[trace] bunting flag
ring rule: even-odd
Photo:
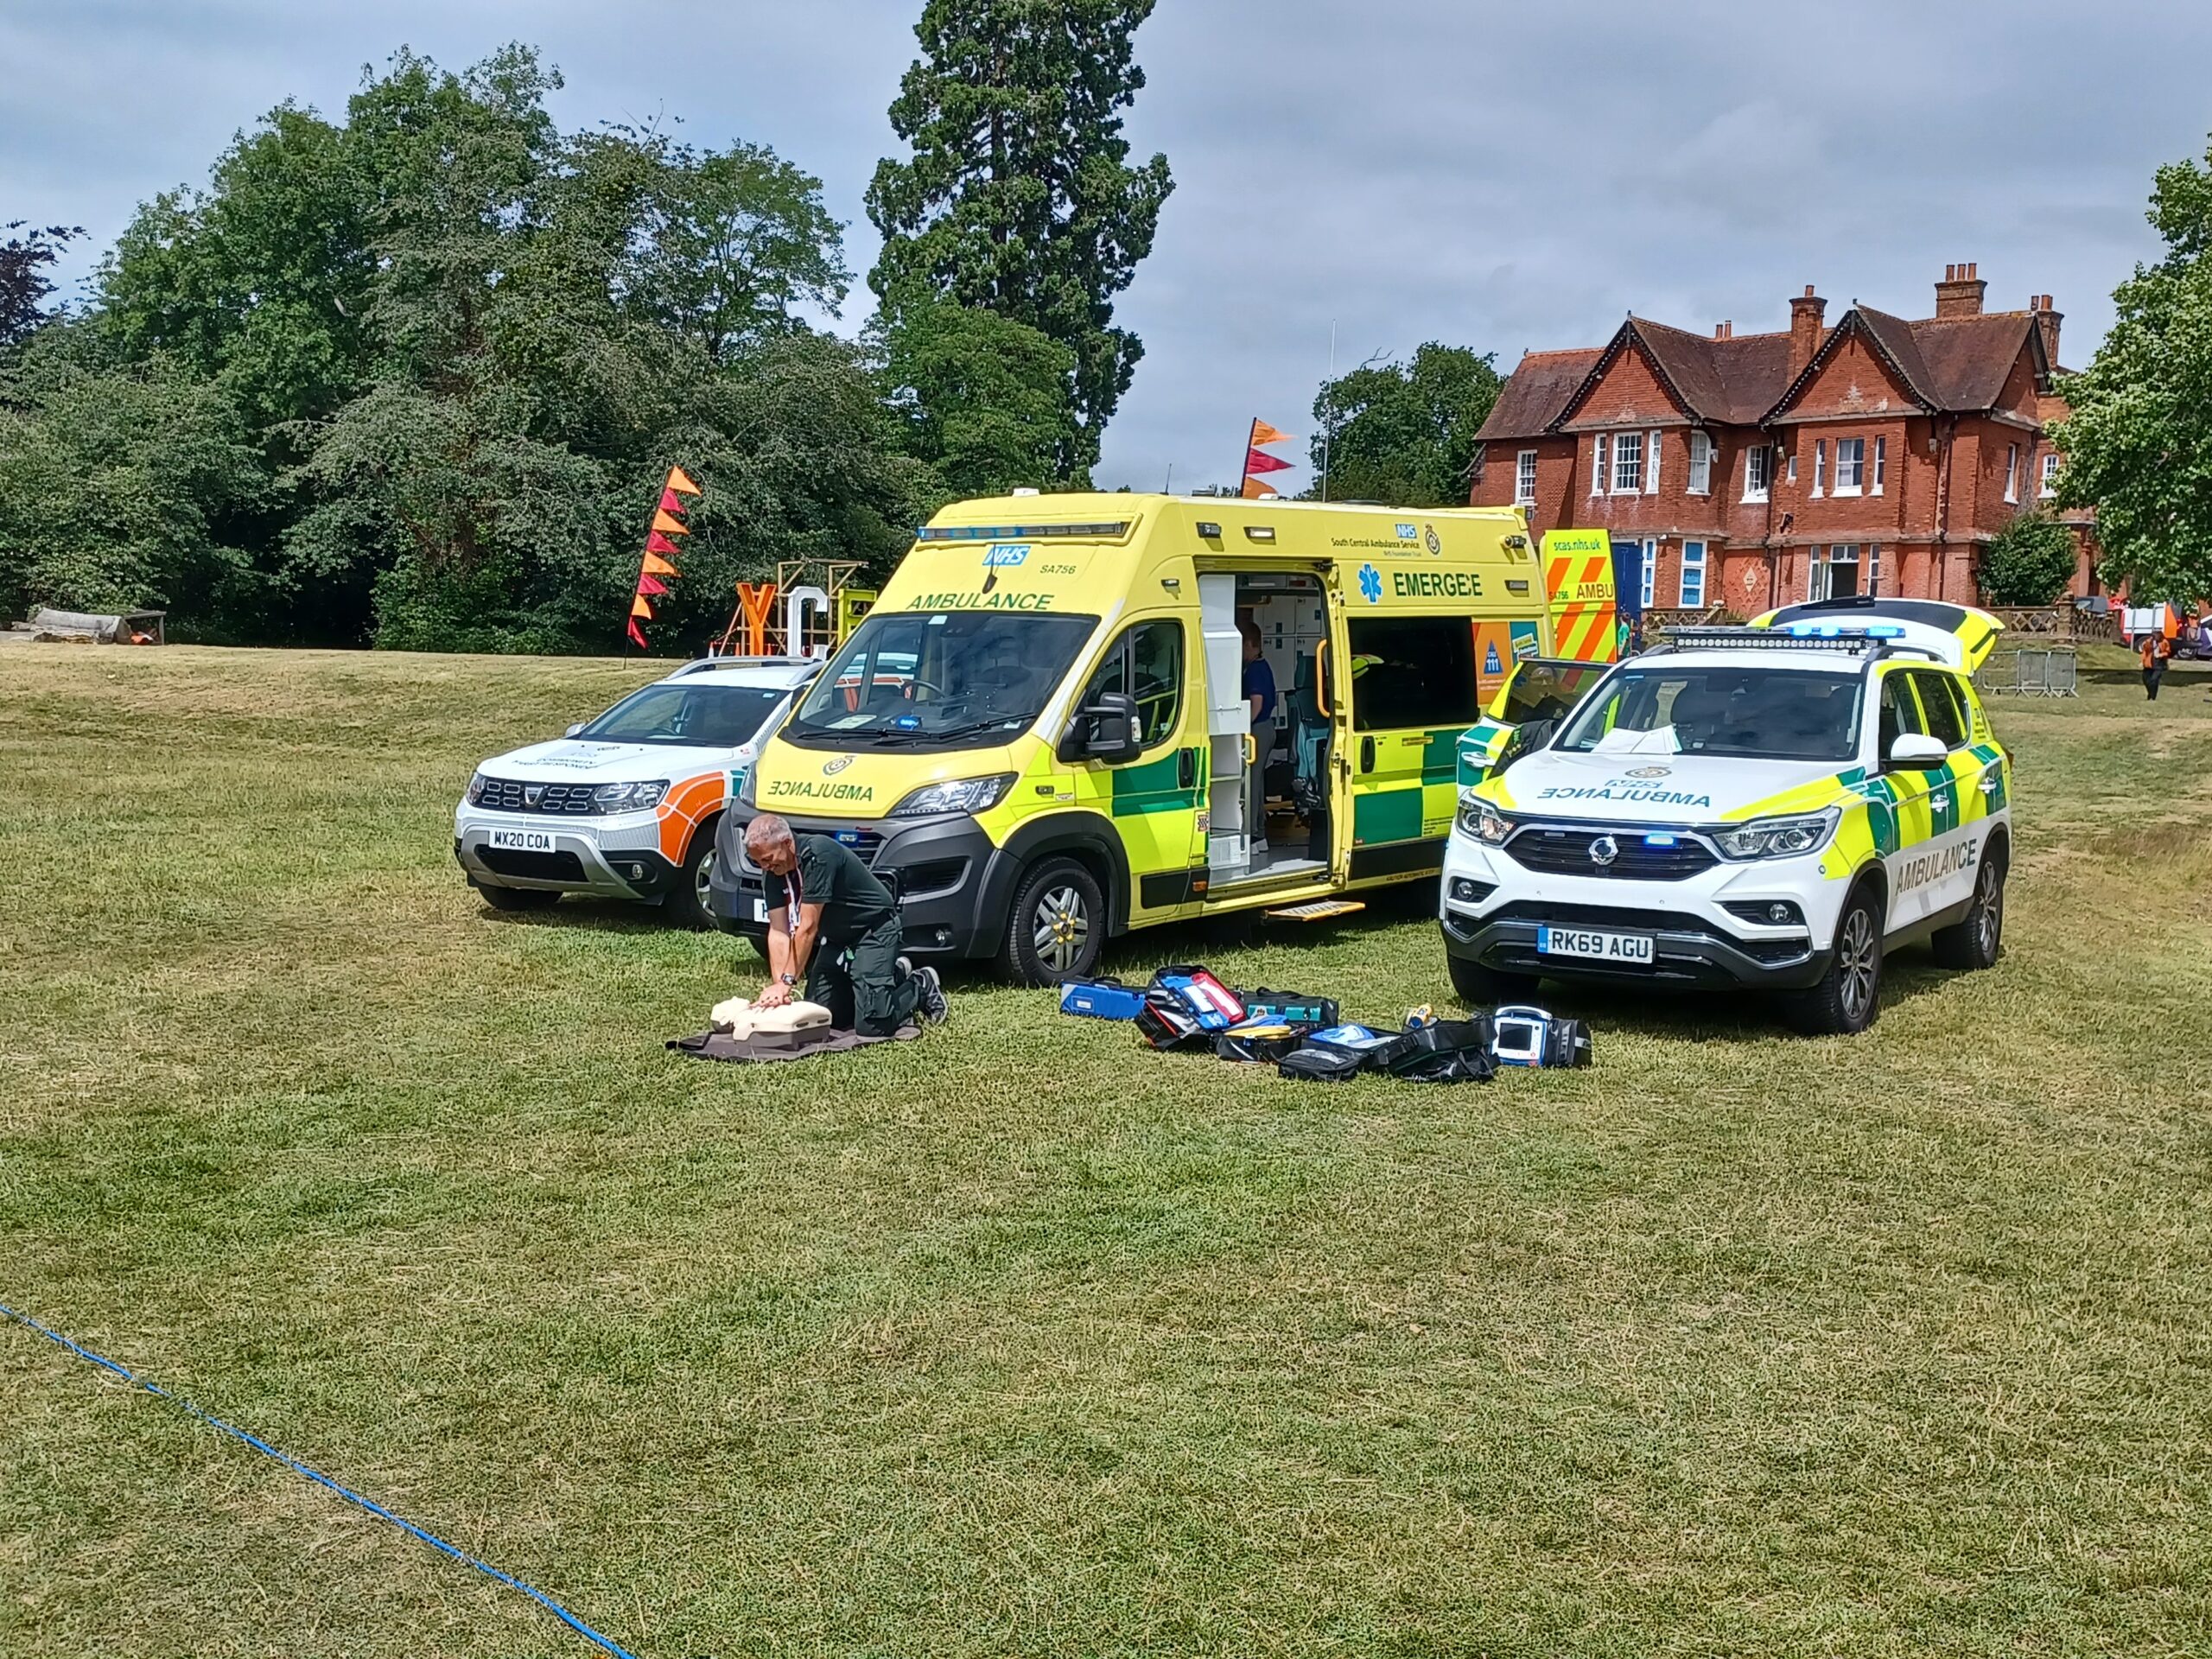
[[[1243,467],[1243,481],[1240,493],[1243,499],[1255,499],[1277,496],[1280,492],[1262,480],[1264,474],[1292,469],[1294,463],[1267,453],[1263,446],[1291,442],[1289,435],[1255,416],[1250,424]]]
[[[649,642],[638,624],[655,617],[651,600],[670,593],[666,582],[680,575],[673,561],[681,550],[672,538],[690,533],[682,517],[688,510],[683,496],[702,496],[700,487],[681,467],[670,467],[651,522],[626,626],[627,638],[641,650],[649,650]]]

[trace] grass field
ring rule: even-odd
[[[1859,1039],[1794,1039],[1748,1005],[1561,998],[1596,1026],[1597,1067],[1465,1088],[1319,1087],[1141,1051],[1127,1029],[1059,1019],[1048,995],[956,979],[956,1023],[918,1044],[761,1073],[675,1059],[660,1047],[755,969],[728,941],[664,931],[647,913],[569,902],[543,918],[491,915],[450,861],[450,805],[479,757],[561,728],[648,676],[635,664],[24,648],[0,658],[0,1296],[542,1587],[646,1659],[713,1655],[2152,1655],[2212,1651],[2212,702],[2204,679],[1994,709],[2017,758],[2018,846],[2005,960],[1967,978],[1897,958],[1880,1025]],[[14,1325],[0,1325],[0,1650],[11,1655],[565,1656],[592,1649],[533,1605]],[[1446,995],[1433,925],[1405,911],[1318,932],[1140,936],[1115,961],[1125,976],[1196,954],[1232,980],[1333,994],[1374,1018]]]

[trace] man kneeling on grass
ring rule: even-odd
[[[901,928],[898,908],[890,892],[850,849],[829,836],[795,834],[785,818],[763,813],[746,826],[745,854],[766,874],[771,979],[753,1004],[764,1009],[789,1004],[804,975],[806,999],[830,1009],[831,1026],[871,1037],[889,1037],[917,1014],[933,1023],[945,1020],[950,1007],[934,968],[916,969],[900,954]]]

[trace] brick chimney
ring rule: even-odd
[[[1724,321],[1715,325],[1713,337],[1717,341],[1732,339],[1732,321]]]
[[[1813,285],[1806,284],[1802,296],[1791,299],[1789,370],[1793,378],[1808,365],[1817,350],[1822,337],[1825,300],[1816,295]]]
[[[1955,264],[1947,264],[1945,278],[1936,285],[1936,319],[1940,320],[1982,315],[1986,283],[1977,276],[1975,263]]]
[[[2031,308],[2042,337],[2046,359],[2054,369],[2059,365],[2058,348],[2063,315],[2054,310],[2052,296],[2046,294],[2032,296]]]

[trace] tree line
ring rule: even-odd
[[[1142,347],[1113,321],[1113,302],[1149,250],[1172,181],[1164,156],[1131,164],[1121,117],[1143,84],[1131,41],[1154,0],[928,1],[892,123],[912,152],[880,166],[866,200],[883,238],[874,321],[857,341],[824,329],[854,282],[819,181],[761,144],[697,148],[655,126],[562,132],[545,107],[559,73],[519,44],[456,73],[406,49],[365,79],[338,119],[282,104],[218,157],[204,186],[145,203],[101,262],[80,309],[52,308],[50,269],[73,228],[10,226],[0,250],[0,609],[168,607],[175,639],[478,651],[599,651],[620,641],[645,520],[666,466],[679,461],[709,486],[667,614],[671,641],[698,641],[724,618],[734,582],[801,556],[856,557],[884,569],[943,500],[1013,487],[1083,488]]]

